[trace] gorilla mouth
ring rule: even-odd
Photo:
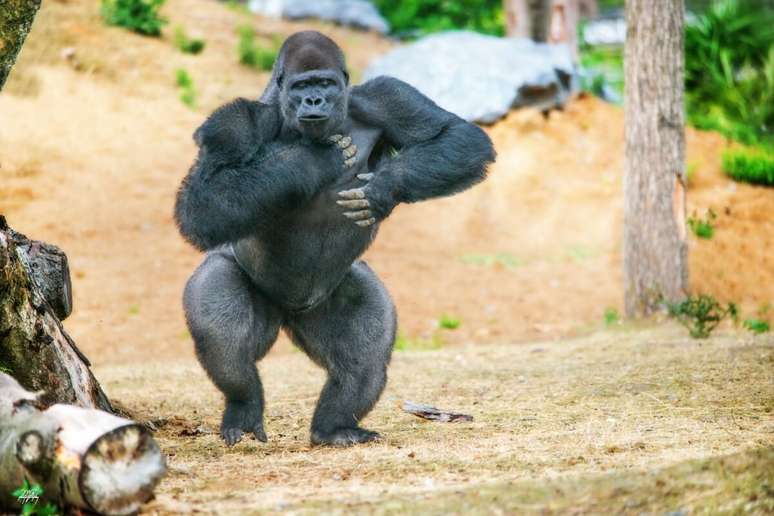
[[[324,121],[328,119],[329,117],[328,115],[318,114],[309,114],[307,115],[301,116],[300,115],[299,120],[303,122],[315,122]]]

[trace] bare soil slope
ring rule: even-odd
[[[186,278],[202,258],[178,236],[171,214],[175,191],[196,153],[190,134],[211,110],[235,96],[257,96],[269,76],[237,64],[235,28],[245,23],[256,27],[264,45],[302,28],[316,28],[331,35],[346,51],[355,81],[370,58],[389,49],[394,44],[377,36],[318,23],[289,23],[261,19],[212,1],[170,0],[164,10],[171,20],[163,39],[146,38],[102,25],[94,1],[46,2],[0,102],[0,210],[17,230],[62,246],[70,256],[74,276],[75,312],[66,325],[82,348],[97,363],[191,355],[191,345],[183,321],[179,299]],[[528,110],[515,113],[489,129],[500,156],[487,182],[457,197],[399,208],[386,224],[366,258],[384,280],[398,303],[402,332],[411,346],[431,342],[509,342],[538,337],[556,338],[588,331],[599,325],[605,307],[618,307],[621,297],[620,253],[623,116],[620,109],[586,97],[547,117]],[[733,183],[719,173],[719,155],[725,144],[717,135],[689,131],[689,162],[695,170],[689,197],[690,210],[702,215],[711,206],[719,215],[715,239],[690,243],[693,289],[739,302],[749,311],[774,300],[774,257],[768,251],[774,242],[774,190]],[[182,55],[170,41],[176,24],[208,41],[202,56]],[[189,70],[199,94],[194,111],[181,104],[173,76],[179,67]],[[437,320],[444,313],[462,320],[458,330],[437,333]]]

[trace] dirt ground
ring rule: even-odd
[[[763,514],[774,510],[774,346],[771,340],[725,336],[702,342],[687,340],[681,329],[668,326],[653,331],[626,327],[575,340],[524,345],[467,345],[435,351],[396,353],[384,398],[363,424],[384,433],[384,442],[348,449],[311,448],[308,443],[310,418],[324,375],[299,352],[270,356],[260,364],[268,401],[266,424],[269,443],[246,440],[227,450],[217,437],[221,399],[194,361],[151,362],[141,368],[122,364],[100,366],[95,370],[111,397],[120,400],[138,419],[155,421],[161,427],[156,435],[168,458],[169,473],[146,512],[231,514],[344,512],[371,513],[482,513],[493,514],[533,512],[638,514],[682,510],[686,514],[729,512]],[[398,410],[402,400],[425,402],[474,415],[472,423],[429,423]],[[731,456],[736,466],[717,464],[721,456]]]
[[[226,451],[213,434],[222,402],[195,362],[179,302],[184,283],[202,257],[180,239],[171,217],[174,194],[196,153],[190,134],[215,107],[237,96],[257,97],[269,76],[237,64],[235,27],[251,23],[266,43],[307,27],[329,33],[345,49],[355,82],[370,59],[396,44],[377,36],[319,23],[267,21],[210,0],[168,0],[165,10],[171,21],[162,39],[145,38],[102,25],[95,2],[83,0],[51,1],[45,2],[0,101],[0,211],[16,230],[63,247],[72,262],[75,312],[64,324],[94,365],[109,394],[142,419],[162,419],[158,436],[170,462],[170,473],[148,511],[234,513],[257,511],[468,512],[465,507],[481,511],[642,512],[682,508],[766,511],[772,504],[772,339],[751,337],[726,327],[718,338],[702,343],[685,340],[677,328],[650,329],[625,325],[601,332],[603,311],[621,306],[623,111],[593,98],[581,98],[549,116],[523,109],[488,129],[499,155],[487,181],[460,196],[396,209],[365,258],[388,285],[398,307],[404,348],[441,347],[436,351],[396,353],[387,394],[366,423],[386,433],[386,442],[352,450],[309,449],[307,423],[322,380],[321,373],[283,339],[260,366],[267,384],[269,444],[245,443]],[[774,190],[730,182],[720,171],[720,155],[726,144],[718,135],[688,130],[689,212],[702,216],[710,207],[719,215],[713,240],[690,239],[691,289],[739,303],[748,316],[774,301]],[[477,416],[474,424],[427,425],[395,409],[403,398],[467,410]],[[187,56],[174,49],[171,36],[177,24],[208,41],[203,55]],[[173,79],[177,68],[189,70],[199,95],[195,110],[182,105]],[[456,331],[437,328],[443,314],[462,321]]]

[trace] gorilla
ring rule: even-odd
[[[344,446],[376,440],[380,435],[357,424],[371,410],[382,393],[396,333],[396,311],[386,288],[360,257],[375,238],[379,225],[399,203],[410,203],[459,192],[482,180],[495,157],[491,141],[481,129],[446,111],[404,82],[385,76],[351,87],[342,51],[331,39],[315,31],[304,31],[290,36],[281,48],[268,85],[258,102],[241,98],[217,109],[193,134],[200,153],[177,193],[174,216],[183,238],[207,254],[186,285],[183,296],[186,319],[200,363],[226,400],[220,432],[227,446],[235,445],[246,431],[262,442],[267,440],[263,425],[264,395],[256,364],[275,342],[280,328],[317,364],[327,371],[327,379],[315,409],[311,426],[311,443]]]

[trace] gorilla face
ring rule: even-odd
[[[335,133],[344,121],[347,113],[347,84],[346,77],[342,72],[328,69],[322,69],[298,73],[284,79],[281,86],[280,97],[284,121],[304,136],[310,139],[320,141]]]

